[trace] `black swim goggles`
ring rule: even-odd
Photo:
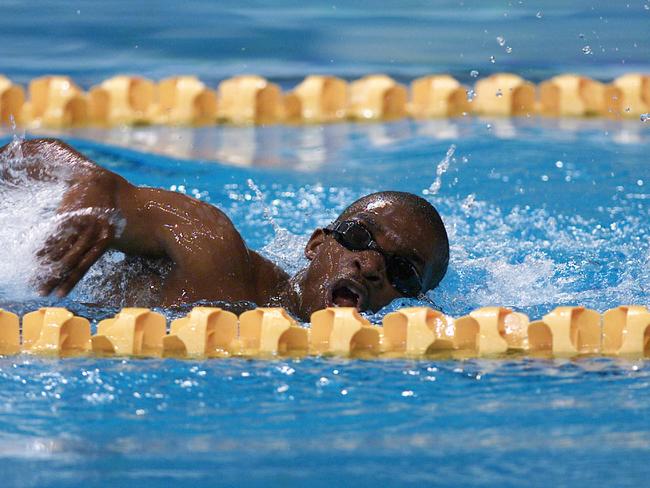
[[[384,257],[387,277],[394,288],[405,296],[414,297],[418,296],[422,289],[422,281],[415,265],[407,258],[383,250],[375,240],[370,230],[358,220],[348,220],[334,223],[325,228],[324,232],[329,235],[331,234],[337,242],[350,251],[362,251],[369,250],[376,251]]]

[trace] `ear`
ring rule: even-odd
[[[318,247],[324,242],[326,235],[324,231],[319,228],[314,231],[305,247],[304,253],[306,258],[311,261],[316,255]]]

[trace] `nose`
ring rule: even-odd
[[[382,280],[385,265],[383,256],[377,252],[373,251],[363,251],[361,252],[355,252],[353,258],[353,264],[362,276],[370,283],[375,284],[379,284]]]

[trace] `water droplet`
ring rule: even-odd
[[[471,70],[470,72],[470,76],[473,78],[477,78],[479,74],[479,71],[477,70]]]
[[[495,55],[494,57],[493,55],[489,57],[490,61],[490,62],[494,64],[496,61]]]
[[[473,207],[475,204],[475,198],[476,198],[475,194],[469,194],[464,200],[461,205],[461,207],[466,213],[470,211]]]
[[[503,95],[502,90],[499,88],[496,93],[495,96],[498,97],[502,97]]]
[[[539,10],[536,14],[536,18],[541,19],[543,16],[542,12],[540,11]]]
[[[592,49],[589,45],[585,45],[582,49],[583,54],[588,55],[594,54],[593,53]]]
[[[497,36],[496,40],[499,45],[499,46],[503,47],[505,44],[505,38],[501,36]]]
[[[472,89],[468,89],[466,93],[467,95],[467,100],[468,102],[472,102],[474,100],[475,96],[475,91]]]
[[[505,50],[508,54],[512,53],[512,48],[509,46],[507,46]]]
[[[643,113],[645,114],[641,114],[640,117],[641,122],[648,122],[646,121],[650,120],[650,113]]]
[[[486,129],[489,130],[491,130],[492,126],[490,123],[487,123],[486,125]]]

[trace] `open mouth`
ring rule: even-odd
[[[356,284],[346,281],[337,284],[332,288],[330,302],[330,306],[343,307],[353,307],[358,310],[362,310],[365,294]]]

